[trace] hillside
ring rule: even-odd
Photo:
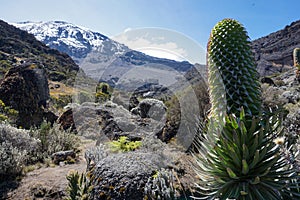
[[[257,63],[257,68],[261,76],[266,76],[286,71],[292,68],[293,64],[293,60],[292,55],[293,49],[300,46],[300,20],[298,20],[285,27],[284,29],[277,31],[259,39],[252,41],[252,47],[255,54],[255,59]]]
[[[70,82],[70,80],[74,79],[79,69],[78,65],[74,63],[74,62],[67,54],[59,52],[58,50],[52,49],[48,47],[41,42],[35,39],[33,35],[28,33],[13,26],[1,20],[0,21],[0,77],[3,77],[6,72],[11,68],[16,65],[24,63],[33,63],[37,64],[45,69],[49,79],[55,81],[60,81],[66,83]]]

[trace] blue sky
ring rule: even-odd
[[[27,21],[45,21],[60,20],[69,22],[86,27],[111,37],[119,34],[128,28],[132,29],[146,27],[153,27],[164,28],[177,31],[193,39],[205,48],[209,35],[211,29],[216,23],[224,18],[234,18],[240,21],[246,28],[251,39],[256,39],[283,28],[292,22],[300,19],[300,0],[294,0],[222,0],[128,0],[50,0],[0,0],[1,10],[0,15],[0,19],[10,22]]]

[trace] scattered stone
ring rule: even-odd
[[[275,82],[270,78],[268,77],[264,77],[261,79],[261,83],[266,83],[273,86],[276,86]]]
[[[69,150],[67,151],[63,151],[57,152],[53,154],[52,155],[51,157],[53,161],[53,163],[57,165],[61,163],[59,162],[65,161],[69,161],[67,160],[71,158],[74,159],[76,158],[76,154],[73,150]]]

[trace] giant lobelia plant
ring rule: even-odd
[[[198,150],[197,153],[192,153],[196,161],[195,169],[199,177],[198,192],[201,193],[201,199],[215,199],[224,200],[228,199],[255,200],[300,199],[299,186],[299,176],[293,168],[287,164],[285,159],[280,150],[280,145],[283,141],[275,143],[274,140],[282,137],[284,133],[281,124],[279,114],[275,112],[261,112],[261,91],[259,81],[259,77],[255,67],[246,30],[238,21],[231,19],[224,19],[215,25],[211,32],[207,50],[207,61],[209,72],[209,80],[210,98],[212,106],[208,125],[201,131],[201,137],[197,137],[195,144]]]
[[[293,54],[294,66],[297,67],[296,75],[296,79],[299,83],[300,81],[300,48],[296,48],[293,50]]]

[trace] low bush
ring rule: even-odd
[[[112,141],[108,143],[111,148],[112,151],[115,152],[122,152],[133,151],[140,147],[142,144],[142,142],[140,141],[130,141],[127,136],[122,136],[116,141]]]
[[[4,123],[0,123],[0,179],[2,180],[15,177],[20,175],[25,165],[29,163],[34,161],[38,155],[40,150],[39,147],[40,141],[30,137],[29,132],[25,130],[15,128],[10,125]]]
[[[40,141],[39,145],[44,158],[46,158],[50,156],[54,153],[60,151],[71,150],[75,150],[79,147],[78,137],[70,132],[71,131],[65,131],[61,129],[59,124],[55,123],[54,123],[52,127],[50,122],[45,122],[45,121],[41,124],[40,128],[31,129],[30,132],[31,137],[32,137],[39,140]]]
[[[58,124],[54,124],[52,127],[50,123],[43,122],[39,129],[37,128],[29,130],[18,129],[8,124],[2,122],[0,125],[0,180],[4,180],[8,178],[13,178],[21,174],[25,166],[27,166],[39,162],[43,162],[49,158],[52,154],[59,151],[72,150],[76,150],[79,144],[78,138],[73,134],[67,131],[61,130]]]

